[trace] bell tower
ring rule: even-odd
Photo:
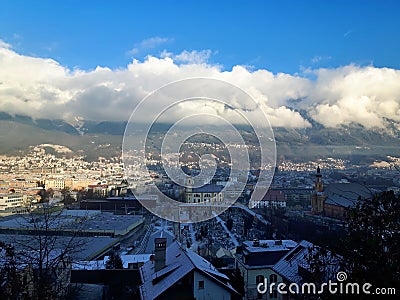
[[[311,197],[311,208],[313,213],[319,214],[323,214],[324,210],[324,203],[326,199],[326,195],[324,193],[323,188],[323,184],[321,171],[319,166],[317,167],[317,171],[315,174],[315,185],[314,192]]]
[[[189,176],[188,178],[187,176],[185,187],[186,185],[186,192],[192,192],[192,188],[194,184],[194,182],[193,178]]]
[[[315,190],[318,194],[319,191],[320,193],[323,192],[323,184],[321,171],[319,166],[318,165],[317,170],[315,184]]]
[[[193,178],[189,176],[189,177],[186,178],[185,187],[185,199],[187,203],[192,203],[193,193],[192,194],[194,182]]]

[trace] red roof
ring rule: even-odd
[[[272,190],[270,189],[265,195],[262,200],[267,201],[283,201],[285,200],[285,196],[283,191],[279,190]]]

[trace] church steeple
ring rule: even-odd
[[[326,196],[323,191],[323,184],[321,170],[319,166],[318,165],[315,175],[315,190],[311,197],[311,208],[313,213],[319,214],[323,214],[324,212],[324,205],[326,198]]]
[[[315,184],[315,190],[318,194],[318,192],[323,192],[323,184],[321,171],[319,165],[317,168]]]
[[[192,177],[189,176],[186,178],[184,190],[185,194],[185,200],[187,203],[191,203],[192,202],[193,194],[193,189],[194,181]]]

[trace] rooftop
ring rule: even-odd
[[[157,228],[155,232],[151,233],[148,239],[144,252],[145,253],[149,254],[154,253],[154,242],[156,238],[166,238],[167,240],[167,247],[172,244],[175,238],[175,236],[170,231],[163,227],[159,228]]]
[[[373,193],[370,189],[363,185],[356,183],[332,183],[334,184],[329,184],[325,190],[325,194],[328,196],[325,203],[335,205],[346,207],[350,207],[355,205],[360,197],[362,199],[367,199],[372,197]]]
[[[163,293],[191,271],[196,270],[224,287],[234,293],[237,293],[230,284],[227,276],[221,273],[209,262],[189,249],[183,249],[178,242],[174,242],[171,246],[167,247],[166,252],[166,267],[157,272],[154,272],[154,263],[150,261],[144,264],[140,269],[143,283],[140,287],[141,295],[143,299],[154,299]]]
[[[246,250],[250,252],[261,252],[278,251],[282,251],[289,250],[297,246],[296,242],[292,240],[259,240],[255,241],[246,241],[242,243],[246,246]]]
[[[121,231],[126,229],[142,220],[142,216],[138,215],[115,215],[109,212],[78,210],[66,210],[59,213],[54,213],[52,218],[47,222],[51,230],[59,230],[64,231],[72,230],[93,231]],[[17,215],[5,218],[0,218],[0,229],[13,229],[17,230],[30,229],[34,227],[32,220],[35,219],[36,226],[42,223],[44,224],[43,216],[39,214],[35,215]]]
[[[205,185],[200,187],[194,188],[192,190],[193,193],[219,193],[223,190],[224,186],[213,184],[207,184]]]
[[[299,273],[299,268],[302,268],[308,270],[310,269],[309,264],[307,261],[307,256],[310,250],[314,245],[307,241],[303,240],[294,248],[283,257],[273,266],[273,270],[290,282],[301,284],[304,280]],[[337,274],[335,273],[340,270],[336,258],[329,253],[328,254],[331,258],[333,263],[329,264],[329,270],[328,274]]]
[[[104,256],[103,260],[80,261],[73,263],[72,269],[76,270],[98,270],[105,269],[106,267],[106,263],[109,257],[110,256]],[[128,268],[130,263],[144,263],[150,261],[150,258],[151,254],[138,254],[140,255],[134,254],[136,255],[121,255],[121,257],[123,264],[123,268]]]
[[[68,252],[74,260],[89,260],[97,257],[117,243],[119,240],[115,238],[107,237],[77,237],[73,238],[64,236],[52,236],[47,238],[47,240],[55,243],[53,249],[65,249],[68,245],[72,249]],[[39,240],[39,236],[21,235],[12,235],[0,234],[0,240],[9,244],[13,244],[17,251],[24,251],[34,249],[38,249]]]

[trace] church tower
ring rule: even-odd
[[[194,182],[193,178],[189,176],[188,178],[187,176],[185,187],[186,185],[186,191],[188,192],[192,192],[192,188],[194,184]]]
[[[313,213],[319,214],[323,214],[324,210],[324,203],[326,199],[326,196],[323,189],[323,184],[321,171],[319,166],[317,167],[317,171],[315,174],[315,187],[314,192],[311,197],[311,209]]]
[[[185,199],[186,203],[192,203],[193,201],[193,188],[194,182],[193,178],[189,176],[189,177],[186,178],[185,187]]]
[[[317,192],[321,192],[319,193],[323,192],[323,187],[322,176],[319,165],[317,168],[317,170],[315,184],[315,191]]]

